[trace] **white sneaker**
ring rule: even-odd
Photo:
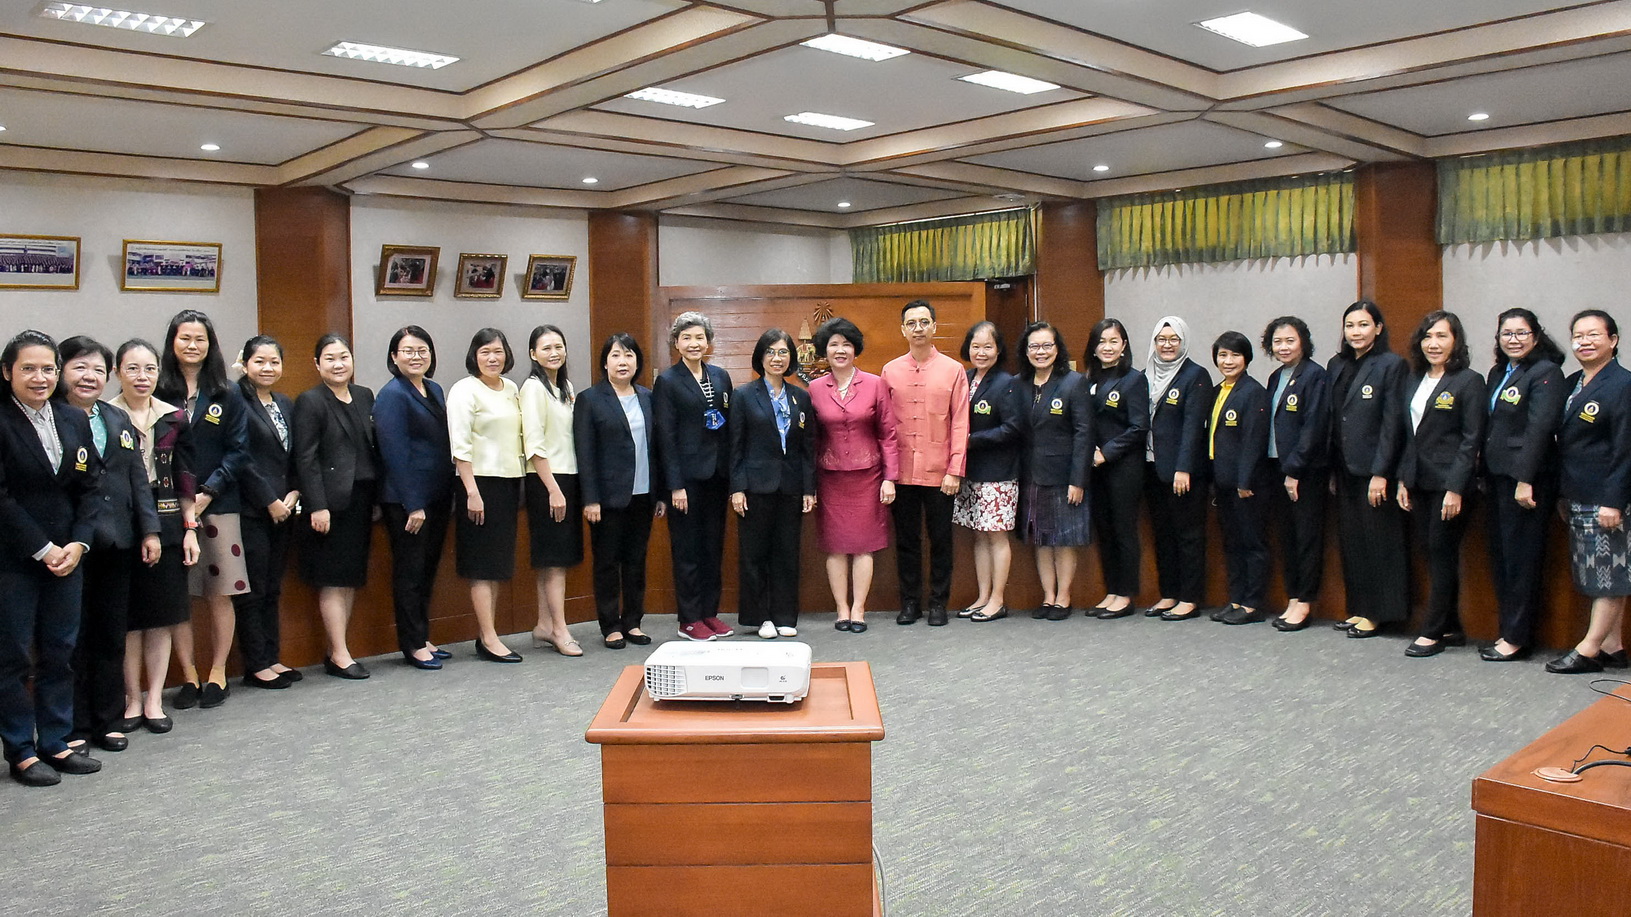
[[[759,628],[758,634],[761,638],[768,639],[772,639],[778,636],[778,630],[772,622],[766,621]]]
[[[776,628],[777,634],[782,637],[796,637],[798,633],[795,627],[780,626]]]

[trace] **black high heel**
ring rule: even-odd
[[[518,663],[522,661],[523,657],[513,651],[501,656],[487,649],[483,643],[478,640],[475,645],[477,657],[485,661],[504,663]]]

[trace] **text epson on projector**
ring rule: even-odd
[[[778,640],[774,642],[736,643],[695,643],[675,641],[662,644],[648,658],[645,664],[645,684],[648,694],[655,700],[701,700],[730,701],[747,700],[792,703],[803,699],[809,691],[811,650],[808,644]]]

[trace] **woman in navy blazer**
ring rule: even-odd
[[[1410,351],[1413,373],[1406,391],[1411,392],[1405,419],[1405,434],[1398,475],[1397,499],[1401,508],[1412,515],[1417,543],[1425,549],[1430,586],[1427,611],[1417,638],[1406,650],[1407,657],[1426,657],[1441,653],[1446,646],[1465,643],[1458,609],[1461,548],[1467,516],[1465,504],[1476,474],[1478,453],[1483,439],[1486,391],[1481,377],[1469,368],[1468,349],[1460,320],[1453,312],[1435,311],[1426,315],[1412,337]]]
[[[16,335],[0,354],[0,365],[10,390],[0,402],[0,742],[11,778],[29,787],[59,784],[58,772],[84,775],[100,770],[100,761],[71,751],[67,744],[74,716],[72,660],[81,612],[82,577],[78,566],[93,539],[100,504],[96,485],[100,464],[86,413],[51,400],[60,369],[57,347],[50,337],[33,329]]]
[[[1072,612],[1070,593],[1078,560],[1076,548],[1091,542],[1091,513],[1087,501],[1094,433],[1094,415],[1085,377],[1067,368],[1068,351],[1060,331],[1047,322],[1035,322],[1026,327],[1018,343],[1027,362],[1018,386],[1026,409],[1021,474],[1021,503],[1018,515],[1018,529],[1025,541],[1034,547],[1043,600],[1031,618],[1064,621]]]
[[[1404,422],[1406,363],[1389,349],[1387,329],[1379,307],[1366,299],[1351,304],[1343,314],[1344,344],[1327,368],[1331,377],[1333,486],[1337,501],[1339,530],[1348,617],[1334,626],[1351,637],[1366,638],[1378,635],[1382,626],[1406,620],[1409,615],[1404,516],[1390,496],[1405,428]]]
[[[1527,658],[1531,649],[1534,625],[1540,611],[1543,559],[1549,510],[1556,500],[1556,434],[1566,393],[1561,368],[1563,355],[1530,309],[1508,309],[1498,317],[1494,362],[1487,377],[1488,411],[1482,461],[1489,502],[1487,543],[1499,612],[1500,640],[1480,651],[1482,660],[1496,662]]]
[[[1015,526],[1018,501],[1020,452],[1023,444],[1023,406],[1019,401],[1014,377],[1003,370],[1007,354],[1004,338],[994,322],[982,321],[971,326],[962,345],[961,357],[969,364],[969,435],[964,477],[953,507],[953,522],[973,531],[978,597],[957,615],[982,623],[1007,616],[1005,593],[1011,563],[1010,534]]]
[[[1628,662],[1621,635],[1627,594],[1631,594],[1631,542],[1624,524],[1631,509],[1631,374],[1617,360],[1619,338],[1617,322],[1605,312],[1593,309],[1579,312],[1571,323],[1571,345],[1581,368],[1567,379],[1563,388],[1568,394],[1558,435],[1560,492],[1569,528],[1572,572],[1578,589],[1592,599],[1588,632],[1568,653],[1546,664],[1547,671],[1562,674],[1600,672],[1605,665],[1623,669]]]
[[[1308,628],[1312,602],[1318,597],[1323,579],[1325,517],[1329,480],[1330,397],[1328,372],[1313,359],[1315,351],[1308,325],[1297,316],[1282,316],[1271,321],[1263,332],[1263,348],[1282,364],[1268,378],[1269,420],[1268,456],[1279,477],[1269,488],[1269,511],[1278,521],[1288,607],[1270,623],[1281,632],[1293,632]]]
[[[609,336],[601,350],[602,380],[582,393],[575,402],[573,426],[585,520],[590,524],[595,600],[604,645],[613,649],[649,644],[652,638],[639,630],[644,612],[647,548],[653,518],[665,515],[662,467],[659,463],[653,431],[651,390],[636,383],[642,364],[641,348],[631,335],[621,332]]]
[[[1273,483],[1273,466],[1267,459],[1269,399],[1265,388],[1245,372],[1253,356],[1250,341],[1239,332],[1227,331],[1212,346],[1212,358],[1224,379],[1213,389],[1207,443],[1226,564],[1229,604],[1213,612],[1213,618],[1231,626],[1258,623],[1268,618],[1262,608],[1268,575],[1267,520],[1268,492]]]
[[[1190,620],[1200,615],[1204,598],[1207,545],[1205,425],[1210,407],[1211,380],[1208,372],[1188,358],[1189,328],[1184,320],[1176,316],[1164,316],[1154,325],[1146,371],[1150,404],[1150,431],[1146,451],[1145,494],[1150,509],[1160,593],[1160,601],[1144,610],[1145,616],[1171,621]]]
[[[389,343],[387,365],[393,378],[382,387],[374,403],[373,416],[383,473],[380,502],[392,555],[392,592],[399,649],[408,665],[425,670],[439,670],[448,654],[430,641],[429,606],[452,512],[455,476],[448,429],[446,399],[442,388],[431,379],[437,366],[434,342],[423,328],[411,324],[395,331]]]
[[[1150,418],[1148,381],[1143,373],[1131,367],[1130,340],[1122,322],[1109,317],[1093,326],[1083,360],[1095,414],[1095,439],[1089,503],[1097,535],[1106,596],[1089,612],[1102,619],[1122,618],[1134,613],[1133,602],[1140,588],[1141,548],[1138,519]]]
[[[798,636],[800,549],[803,516],[815,508],[814,414],[809,394],[786,380],[798,370],[797,343],[782,329],[769,329],[759,338],[750,360],[759,380],[736,389],[729,417],[729,481],[731,509],[739,516],[739,582],[738,625],[757,629],[761,638]]]
[[[282,690],[303,676],[279,662],[281,589],[294,528],[290,523],[300,498],[293,461],[294,402],[287,396],[272,390],[282,379],[284,351],[280,343],[270,336],[256,335],[245,342],[239,358],[245,374],[237,383],[247,417],[246,428],[251,460],[239,482],[244,505],[240,516],[245,557],[248,566],[250,591],[232,597],[237,619],[239,646],[244,666],[244,686]]]

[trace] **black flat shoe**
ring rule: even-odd
[[[200,709],[210,709],[221,706],[225,701],[229,693],[228,689],[213,682],[207,682],[203,684],[199,705]]]
[[[503,655],[499,655],[489,650],[478,640],[475,645],[476,654],[481,660],[499,663],[520,663],[523,658],[518,653],[511,651]],[[437,663],[438,669],[441,664]]]
[[[1448,632],[1441,635],[1439,642],[1446,647],[1452,647],[1456,648],[1463,647],[1467,644],[1467,638],[1464,632]]]
[[[1346,629],[1346,633],[1349,638],[1369,638],[1379,636],[1383,629],[1382,625],[1378,625],[1369,630],[1365,630],[1355,626],[1351,626]]]
[[[110,752],[119,752],[128,748],[129,740],[127,736],[115,733],[122,732],[117,730],[92,737],[92,741],[102,750]]]
[[[983,607],[969,619],[975,622],[987,622],[1009,617],[1009,611],[1005,605],[998,608],[995,612],[987,613]]]
[[[171,706],[177,709],[188,709],[198,706],[202,691],[201,686],[195,683],[187,682],[179,689],[172,701]]]
[[[143,718],[142,725],[148,731],[155,734],[164,734],[170,732],[173,728],[173,719],[167,715],[154,718]]]
[[[1599,652],[1595,658],[1600,663],[1606,668],[1625,669],[1631,666],[1631,659],[1626,650],[1622,650],[1614,653]]]
[[[984,607],[982,604],[978,606],[969,606],[958,611],[956,616],[960,618],[970,618]]]
[[[1222,622],[1227,615],[1238,607],[1231,604],[1204,610],[1204,614],[1211,620],[1215,622]]]
[[[834,626],[836,630],[847,632],[851,630],[852,622],[846,618],[835,622]]]
[[[247,674],[242,677],[241,682],[244,686],[271,690],[286,689],[292,682],[286,678],[281,673],[275,677],[268,680],[260,678],[252,674]]]
[[[110,731],[129,733],[141,728],[143,724],[143,717],[139,716],[129,717],[114,722],[110,728]]]
[[[646,634],[627,633],[626,640],[631,644],[637,646],[643,646],[652,644],[652,638]]]
[[[1276,630],[1283,632],[1294,632],[1306,629],[1310,626],[1311,615],[1294,624],[1281,617],[1274,618],[1271,623]]]
[[[415,668],[423,670],[441,670],[443,666],[442,662],[433,655],[431,659],[425,660],[418,659],[410,653],[404,653],[403,656],[406,663]]]
[[[451,659],[453,655],[450,651],[439,648],[431,651],[431,655],[436,659],[445,660]]]
[[[615,638],[603,638],[603,645],[609,649],[620,650],[625,648],[628,644],[626,639],[622,636]]]
[[[1519,661],[1527,658],[1531,655],[1532,647],[1520,647],[1510,654],[1503,654],[1493,645],[1492,645],[1481,649],[1479,654],[1481,660],[1491,662],[1500,662]]]
[[[1073,609],[1068,606],[1062,605],[1054,605],[1050,607],[1046,620],[1053,621],[1062,621],[1071,617],[1073,613]]]
[[[1050,603],[1043,603],[1030,612],[1030,617],[1034,620],[1044,620],[1048,619],[1052,610],[1055,606]]]
[[[1174,614],[1171,609],[1162,612],[1159,617],[1163,621],[1185,621],[1194,619],[1202,616],[1203,612],[1198,606],[1186,613]]]
[[[40,760],[57,772],[75,775],[86,775],[98,772],[102,769],[102,764],[99,760],[92,758],[87,755],[70,752],[61,756],[41,755]]]
[[[296,683],[302,681],[304,677],[301,671],[294,669],[289,669],[278,674],[283,678],[289,683]]]
[[[1548,672],[1556,674],[1577,674],[1602,672],[1603,668],[1602,664],[1596,658],[1584,655],[1575,650],[1571,649],[1567,654],[1546,664],[1545,668]]]
[[[1159,618],[1176,606],[1169,606],[1162,608],[1154,606],[1150,606],[1142,610],[1142,616],[1152,618]]]
[[[334,663],[332,659],[325,657],[324,662],[325,672],[331,676],[352,680],[358,680],[367,679],[371,674],[358,662],[354,661],[348,666],[343,668]]]
[[[1108,608],[1102,608],[1095,611],[1091,612],[1091,616],[1101,620],[1113,620],[1127,617],[1135,614],[1135,610],[1131,603],[1117,610],[1112,610]]]
[[[36,787],[54,786],[61,782],[61,777],[45,763],[43,758],[25,768],[21,768],[14,764],[8,766],[9,774],[13,780],[25,786]]]
[[[1268,620],[1268,615],[1265,611],[1259,610],[1247,611],[1243,606],[1235,606],[1218,619],[1226,625],[1245,625],[1259,623]]]
[[[1340,631],[1348,631],[1353,629],[1354,623],[1348,620],[1333,622],[1332,629]]]
[[[865,633],[869,626],[861,621],[852,621],[849,630],[850,633],[855,634]]]
[[[1413,642],[1405,648],[1404,655],[1413,658],[1424,658],[1434,656],[1444,652],[1446,644],[1442,640],[1429,644],[1418,644]]]

